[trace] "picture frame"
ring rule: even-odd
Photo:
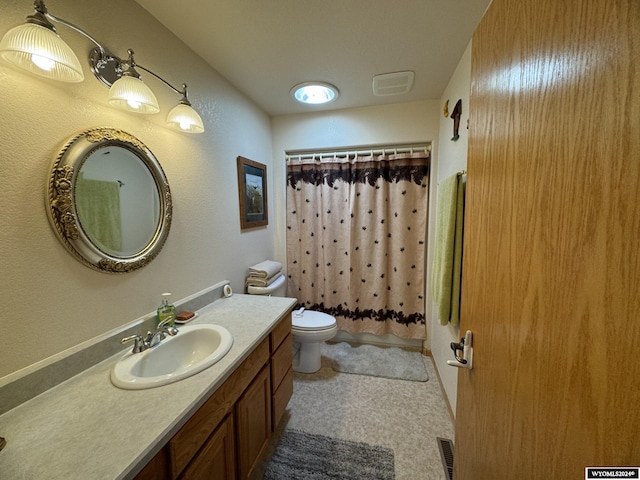
[[[266,165],[265,165],[238,155],[237,160],[238,188],[240,211],[240,222],[242,230],[251,228],[260,227],[268,225],[267,179]]]

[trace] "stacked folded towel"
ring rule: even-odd
[[[249,274],[245,282],[245,286],[253,286],[264,287],[268,286],[276,280],[278,279],[282,272],[282,263],[270,260],[266,260],[250,267],[249,268]]]

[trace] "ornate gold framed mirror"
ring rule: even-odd
[[[62,243],[78,261],[94,269],[109,273],[126,273],[143,267],[156,257],[164,245],[169,232],[172,216],[172,204],[169,186],[165,174],[155,156],[139,139],[123,131],[106,127],[88,129],[73,137],[64,145],[53,164],[47,186],[46,206],[52,226]]]

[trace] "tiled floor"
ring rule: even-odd
[[[326,347],[323,351],[323,367],[315,374],[295,374],[293,395],[280,428],[292,428],[312,433],[388,447],[394,450],[396,480],[445,480],[445,476],[437,444],[436,437],[453,438],[454,430],[430,356],[423,358],[429,377],[428,382],[415,382],[333,372]]]

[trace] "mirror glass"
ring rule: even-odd
[[[55,160],[48,186],[48,199],[50,219],[62,242],[78,260],[95,269],[111,273],[122,273],[141,268],[158,254],[167,237],[171,219],[171,196],[164,172],[150,150],[136,138],[125,132],[109,128],[96,128],[80,133],[68,142]]]
[[[97,149],[91,153],[81,167],[75,182],[75,203],[79,221],[83,230],[92,242],[103,251],[111,255],[126,257],[137,254],[147,246],[155,234],[159,221],[159,193],[153,177],[146,166],[133,152],[119,146],[110,146]]]

